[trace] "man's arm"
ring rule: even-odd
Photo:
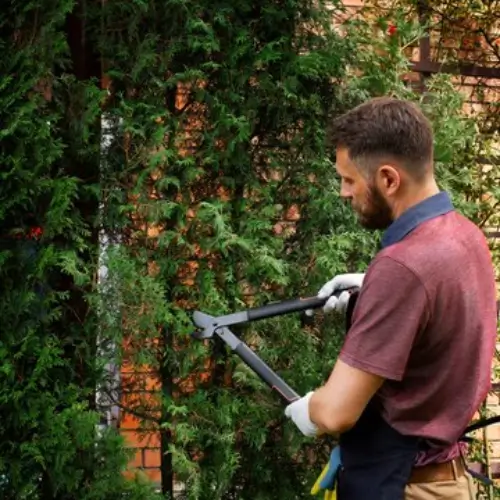
[[[420,280],[410,269],[388,257],[383,257],[377,261],[364,281],[353,316],[353,321],[336,363],[327,383],[287,407],[284,414],[292,419],[302,432],[309,437],[322,432],[334,434],[342,433],[354,425],[370,400],[386,380],[401,381],[415,340],[429,316],[429,310],[426,291]]]
[[[369,401],[385,381],[382,377],[352,367],[338,359],[327,382],[313,393],[309,401],[309,416],[312,422],[317,425],[319,432],[337,435],[350,429],[358,420]]]

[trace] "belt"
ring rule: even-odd
[[[419,467],[415,467],[412,471],[410,478],[409,483],[427,483],[441,481],[454,480],[465,475],[466,469],[462,459],[461,458],[457,458],[450,461],[442,463],[434,463]]]

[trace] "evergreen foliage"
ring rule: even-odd
[[[483,142],[473,121],[464,117],[459,96],[445,77],[435,78],[423,98],[403,80],[409,68],[403,47],[420,36],[419,28],[398,17],[396,34],[386,31],[393,19],[354,21],[342,32],[331,23],[341,11],[340,3],[285,0],[280,2],[117,0],[88,4],[85,11],[86,39],[100,55],[111,88],[101,93],[98,81],[75,76],[65,21],[74,3],[38,0],[22,11],[13,2],[0,13],[4,33],[0,93],[2,123],[0,205],[2,248],[0,255],[0,399],[3,417],[0,426],[0,491],[5,499],[153,499],[156,495],[145,485],[126,480],[121,473],[126,459],[121,439],[110,430],[96,437],[95,387],[105,387],[114,404],[143,418],[145,429],[161,430],[163,497],[171,498],[174,480],[184,484],[186,499],[305,499],[329,452],[329,440],[307,441],[284,418],[281,403],[238,359],[219,344],[192,341],[191,313],[195,308],[215,315],[298,296],[311,295],[335,273],[363,270],[377,249],[378,236],[361,230],[349,208],[339,200],[332,153],[324,145],[325,130],[334,116],[373,95],[392,94],[420,101],[436,126],[437,163],[441,185],[450,190],[459,208],[479,222],[487,207],[476,204],[482,181],[475,173],[475,160]],[[331,371],[343,333],[340,320],[318,316],[312,325],[304,325],[298,314],[250,324],[238,333],[301,394],[318,385]],[[106,377],[106,362],[117,362],[136,375],[119,381]],[[31,225],[44,227],[40,240],[13,239],[16,232]],[[145,370],[162,382],[153,396]],[[106,265],[105,279],[97,283],[98,265]],[[107,236],[99,254],[98,230]],[[52,99],[43,98],[44,85],[51,86]],[[105,135],[107,145],[101,152],[101,135]]]
[[[143,500],[151,489],[127,480],[122,473],[129,459],[120,436],[106,431],[97,439],[98,413],[93,409],[94,389],[102,371],[95,360],[96,316],[88,307],[85,298],[91,289],[96,263],[95,229],[97,210],[97,176],[99,165],[99,90],[95,83],[81,81],[73,75],[65,28],[66,18],[74,7],[72,1],[57,2],[37,1],[21,4],[12,1],[2,5],[0,24],[2,28],[0,63],[0,228],[0,498],[7,500],[108,500],[126,498]]]
[[[377,237],[360,229],[349,209],[339,200],[331,153],[324,146],[325,129],[333,116],[373,95],[391,94],[419,101],[436,125],[436,162],[441,185],[450,191],[458,208],[478,222],[482,208],[464,187],[479,187],[475,159],[481,143],[476,126],[461,112],[463,101],[445,76],[430,81],[428,93],[423,97],[402,78],[410,70],[404,47],[423,34],[418,26],[401,18],[358,21],[347,24],[345,37],[331,23],[332,16],[341,13],[340,3],[329,11],[324,4],[299,1],[253,5],[243,2],[165,2],[147,1],[123,11],[121,3],[106,3],[105,30],[99,38],[113,87],[105,110],[112,126],[114,140],[109,151],[105,184],[107,188],[106,230],[115,243],[108,248],[108,264],[113,281],[101,309],[108,312],[118,302],[120,320],[106,314],[106,331],[119,346],[127,339],[121,358],[158,376],[164,389],[155,401],[143,394],[127,401],[135,413],[144,415],[147,428],[162,430],[164,494],[169,493],[174,478],[186,486],[186,499],[240,499],[305,498],[329,451],[329,440],[311,443],[284,421],[281,403],[240,361],[217,343],[192,342],[191,312],[196,309],[218,315],[273,301],[315,293],[321,284],[336,273],[363,270],[377,248]],[[297,315],[250,324],[238,333],[301,394],[318,385],[330,372],[341,340],[342,326],[335,318],[318,318],[314,325],[305,327]],[[126,383],[128,393],[147,388],[142,376]],[[396,34],[386,31],[390,22],[397,22]]]

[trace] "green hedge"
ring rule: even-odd
[[[220,345],[190,341],[192,308],[220,315],[246,307],[245,289],[253,289],[254,305],[313,293],[335,273],[363,269],[377,248],[378,237],[360,230],[352,214],[339,199],[332,154],[324,146],[325,130],[332,117],[371,96],[389,93],[421,100],[400,78],[408,69],[399,47],[418,34],[416,28],[398,19],[397,35],[389,36],[383,27],[377,37],[366,23],[353,23],[344,38],[331,24],[331,14],[322,3],[295,0],[251,4],[241,1],[109,1],[80,8],[72,3],[37,1],[20,8],[13,2],[0,13],[4,29],[0,97],[2,123],[0,205],[2,248],[0,255],[0,384],[0,473],[3,498],[60,499],[154,498],[148,486],[126,481],[121,474],[127,459],[121,439],[111,429],[96,439],[99,414],[94,404],[94,389],[106,381],[106,355],[96,356],[97,341],[114,361],[131,360],[138,366],[147,365],[164,383],[156,408],[139,401],[130,409],[162,432],[164,498],[171,494],[173,475],[187,486],[186,499],[242,499],[305,498],[328,453],[328,441],[308,442],[283,417],[283,409],[276,397]],[[256,323],[239,333],[302,394],[328,376],[341,341],[342,325],[332,318],[318,318],[314,325],[304,326],[297,315]],[[441,182],[464,212],[479,221],[486,207],[476,203],[480,182],[473,169],[481,143],[473,122],[462,115],[460,98],[445,78],[435,78],[423,105],[436,125],[437,166]],[[99,81],[80,75],[75,54],[68,49],[68,12],[83,14],[86,40],[100,58],[112,83],[109,92],[101,92]],[[109,277],[100,285],[97,281],[99,259],[98,230],[110,238],[104,255]],[[299,206],[300,216],[291,233],[276,234],[276,228],[293,204]],[[211,361],[208,378],[191,394],[182,383],[190,376],[207,372],[206,361]],[[101,153],[101,112],[110,130],[110,145]],[[17,232],[40,226],[44,231],[40,239],[17,238]],[[53,99],[46,101],[37,87],[50,81]],[[188,89],[184,107],[175,106],[179,87]],[[182,278],[188,266],[197,266],[193,283]],[[187,129],[192,131],[192,147],[186,155],[184,136]]]

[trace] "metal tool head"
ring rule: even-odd
[[[193,323],[199,328],[192,335],[197,339],[205,339],[212,338],[214,334],[217,325],[215,321],[215,317],[207,314],[200,311],[195,311],[193,314]]]

